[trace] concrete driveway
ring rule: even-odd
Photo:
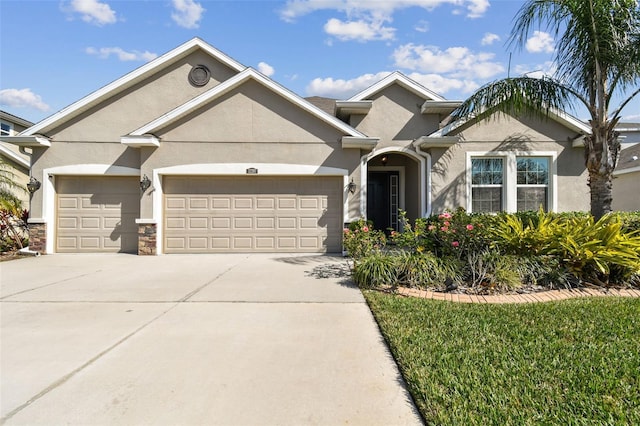
[[[0,378],[0,415],[4,424],[55,424],[308,425],[336,425],[340,424],[385,425],[422,424],[361,293],[350,282],[345,261],[341,257],[298,255],[232,255],[180,255],[149,257],[125,255],[52,255],[0,263]]]

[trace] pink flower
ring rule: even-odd
[[[349,229],[344,229],[344,233],[347,234],[349,234],[350,230],[349,232]]]
[[[365,232],[368,232],[369,230],[370,229],[366,226],[365,226],[361,229]]]
[[[428,228],[429,231],[432,231],[436,229],[436,226],[434,225],[429,225]]]
[[[451,243],[453,247],[457,247],[459,246],[459,242],[458,241],[454,241]]]
[[[446,227],[450,226],[450,222],[449,221],[445,221],[444,224],[444,226],[448,226]]]
[[[474,226],[470,224],[468,224],[467,226],[466,224],[466,229],[470,231],[474,229]]]
[[[444,232],[448,231],[448,227],[444,226],[439,229]]]

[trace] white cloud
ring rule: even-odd
[[[174,0],[172,1],[175,12],[171,14],[172,19],[180,26],[189,29],[195,29],[199,27],[199,23],[205,10],[201,4],[193,0]]]
[[[424,20],[420,20],[414,27],[414,30],[418,32],[425,33],[429,31],[429,24],[428,22]]]
[[[384,40],[390,40],[394,38],[395,28],[383,26],[385,20],[377,21],[372,21],[360,20],[344,22],[336,18],[332,18],[325,24],[324,29],[326,33],[337,38],[342,41],[356,40],[359,41]]]
[[[272,76],[275,72],[274,68],[265,62],[260,62],[258,65],[258,70],[263,74],[267,76]]]
[[[51,108],[47,104],[43,102],[40,96],[32,92],[28,87],[24,89],[6,89],[0,90],[0,105],[5,105],[14,108],[34,108],[43,111],[47,111]]]
[[[500,41],[500,37],[496,34],[492,33],[485,33],[481,41],[481,45],[490,45],[497,41]]]
[[[407,76],[433,91],[439,94],[444,94],[452,90],[455,90],[466,94],[470,94],[477,90],[482,85],[475,81],[467,79],[446,78],[438,74],[431,74],[409,73]]]
[[[492,53],[474,53],[465,47],[450,47],[443,51],[434,46],[415,45],[411,43],[397,47],[392,55],[396,66],[409,70],[429,73],[448,74],[453,78],[484,79],[492,77],[504,71],[503,65],[492,60],[496,56]]]
[[[311,96],[323,96],[344,99],[348,98],[363,90],[387,76],[391,72],[381,72],[374,74],[366,74],[349,80],[339,79],[335,79],[331,77],[323,78],[314,78],[306,88],[307,94]]]
[[[640,121],[640,114],[634,114],[630,115],[627,115],[622,117],[622,121],[631,122],[636,122]]]
[[[540,31],[534,31],[533,36],[528,39],[526,43],[525,47],[528,52],[535,53],[551,53],[555,50],[554,42],[552,36],[548,33]]]
[[[374,74],[365,74],[349,80],[341,79],[335,79],[331,77],[314,79],[306,88],[306,92],[308,96],[322,96],[340,99],[347,99],[359,92],[371,86],[390,74],[390,72],[379,72]],[[480,87],[480,83],[467,79],[462,79],[448,78],[438,74],[424,74],[415,72],[406,75],[410,78],[439,94],[443,94],[453,90],[463,93],[472,93]]]
[[[107,3],[103,3],[98,0],[71,0],[70,7],[71,11],[81,14],[81,19],[88,23],[100,26],[107,24],[114,24],[117,20],[116,14]]]
[[[89,47],[84,50],[88,54],[97,56],[102,59],[106,59],[113,55],[117,56],[120,61],[144,61],[146,62],[157,58],[157,54],[147,51],[142,52],[135,50],[129,52],[117,47],[105,47],[98,49],[93,47]]]
[[[534,78],[541,78],[544,76],[553,76],[555,73],[557,68],[555,63],[551,61],[547,61],[543,63],[531,65],[532,64],[519,64],[514,67],[514,74],[519,75],[526,76]]]
[[[468,17],[475,18],[482,16],[489,7],[489,0],[405,0],[383,1],[357,0],[289,0],[279,14],[283,20],[291,22],[297,18],[314,12],[320,10],[334,10],[346,13],[348,16],[361,15],[365,15],[389,18],[393,15],[394,11],[411,7],[420,7],[427,10],[432,10],[441,5],[448,4],[454,6],[461,6],[466,7]]]

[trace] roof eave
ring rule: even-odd
[[[18,146],[34,148],[35,147],[51,147],[51,140],[45,136],[39,135],[18,135],[16,136],[5,136],[0,139],[1,141],[9,143]]]
[[[460,142],[461,138],[458,136],[439,136],[435,137],[431,136],[423,136],[418,138],[412,143],[414,147],[418,147],[423,150],[433,148],[448,148]]]
[[[423,103],[421,109],[421,113],[424,114],[432,113],[445,114],[449,114],[453,112],[457,108],[461,105],[462,101],[438,101],[428,100]]]
[[[366,114],[369,112],[372,106],[373,102],[369,100],[361,101],[336,101],[336,115]]]
[[[136,148],[147,147],[159,147],[160,143],[160,139],[153,135],[146,134],[144,135],[126,135],[121,137],[121,144],[132,147]]]
[[[343,136],[342,139],[342,148],[353,148],[367,150],[373,150],[379,142],[379,138],[365,137]]]

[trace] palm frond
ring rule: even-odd
[[[583,100],[570,88],[550,78],[517,77],[499,80],[483,86],[457,108],[452,115],[452,119],[472,118],[479,122],[497,112],[505,113],[514,116],[531,116],[539,118],[548,117],[551,112],[571,109],[577,99]]]

